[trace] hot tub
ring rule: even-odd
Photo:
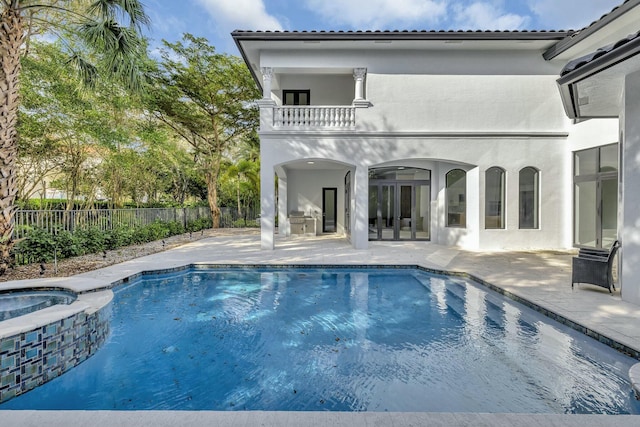
[[[77,298],[76,294],[68,291],[56,290],[44,290],[30,289],[26,290],[13,290],[0,292],[0,321],[9,319],[37,311],[54,305],[63,304],[67,305],[73,303]]]

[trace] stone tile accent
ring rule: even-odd
[[[82,362],[95,353],[105,341],[110,331],[110,311],[105,307],[89,315],[84,311],[41,327],[5,338],[0,341],[0,403],[26,392],[58,376]]]

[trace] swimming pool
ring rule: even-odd
[[[436,275],[416,269],[371,268],[362,270],[342,268],[338,269],[224,269],[187,271],[175,274],[149,275],[116,289],[112,312],[111,337],[93,357],[56,379],[1,405],[0,409],[107,409],[130,410],[161,409],[196,410],[291,410],[576,413],[640,413],[627,377],[628,368],[637,361],[466,279]]]

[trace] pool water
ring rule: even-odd
[[[1,405],[0,409],[169,410],[395,411],[640,414],[640,405],[635,399],[626,373],[635,360],[468,280],[411,269],[231,269],[190,271],[169,275],[149,275],[129,285],[117,288],[112,307],[112,337],[92,358],[52,381]]]

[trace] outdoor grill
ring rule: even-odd
[[[305,216],[304,211],[290,211],[288,219],[290,226],[290,231],[291,235],[301,235],[316,236],[316,219],[311,216]]]

